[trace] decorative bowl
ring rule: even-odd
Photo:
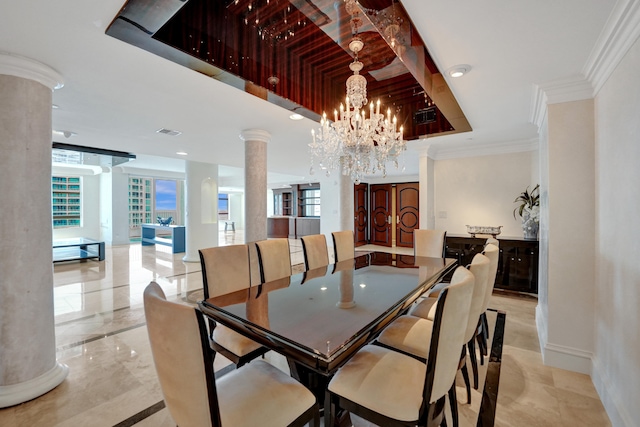
[[[472,237],[476,237],[476,234],[481,234],[490,235],[494,238],[501,233],[501,228],[504,226],[476,226],[466,225],[467,231]]]

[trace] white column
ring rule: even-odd
[[[186,198],[185,223],[186,253],[182,260],[189,262],[200,262],[198,249],[218,246],[219,233],[217,216],[218,196],[218,165],[191,161],[186,161],[185,167],[186,175]]]
[[[100,211],[101,233],[101,238],[109,245],[121,245],[130,243],[128,211],[128,181],[129,175],[125,173],[122,167],[114,167],[106,170],[100,176],[100,193],[101,207]]]
[[[354,209],[354,184],[350,177],[340,174],[339,179],[340,205],[340,226],[339,230],[350,230],[354,231],[355,214]],[[321,197],[324,197],[324,192],[321,186]]]
[[[68,366],[56,362],[53,291],[51,188],[52,89],[62,88],[62,77],[49,67],[33,60],[0,52],[0,153],[0,169],[4,181],[0,188],[0,199],[8,209],[3,209],[0,224],[0,269],[2,276],[0,283],[0,408],[15,405],[35,398],[53,389],[65,379],[68,373]]]
[[[434,164],[434,160],[429,157],[426,149],[420,154],[419,161],[419,185],[420,189],[419,204],[419,218],[420,228],[432,229],[436,228],[435,221],[435,188],[434,183],[435,179]]]
[[[262,130],[253,129],[241,131],[240,137],[245,143],[245,242],[252,242],[267,239],[267,144],[271,138],[269,133]]]

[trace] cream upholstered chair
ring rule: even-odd
[[[255,361],[225,375],[216,381],[213,369],[214,351],[209,347],[206,328],[203,316],[195,307],[167,301],[164,293],[157,283],[151,282],[144,291],[144,306],[148,332],[154,363],[166,405],[174,421],[181,427],[204,427],[303,426],[310,421],[319,427],[319,412],[315,397],[302,385],[275,367],[261,360]]]
[[[488,323],[486,313],[493,291],[495,283],[499,260],[499,247],[491,242],[485,245],[483,254],[488,257],[490,261],[490,265],[488,277],[488,283],[485,292],[483,305],[478,326],[477,341],[480,348],[481,358],[481,363],[484,364],[484,357],[488,355]]]
[[[352,231],[344,231],[332,232],[332,237],[334,249],[334,264],[344,260],[349,259],[353,259],[355,256],[355,252],[354,235]]]
[[[328,250],[327,247],[326,238],[324,234],[316,234],[314,235],[309,235],[301,237],[302,244],[305,262],[306,270],[311,270],[326,266],[329,264]]]
[[[416,229],[413,231],[414,235],[414,256],[444,258],[445,248],[446,231],[442,230],[426,229]]]
[[[292,275],[290,249],[288,239],[284,238],[271,239],[259,241],[255,243],[257,250],[260,266],[261,278],[261,282],[265,283],[288,277]]]
[[[418,304],[411,315],[400,317],[390,324],[378,337],[378,341],[385,345],[405,351],[420,357],[426,357],[428,350],[425,342],[422,338],[424,330],[428,329],[435,316],[437,304],[430,305],[432,298],[429,298]],[[474,388],[478,389],[478,375],[477,360],[475,352],[475,339],[478,321],[482,310],[490,265],[489,258],[481,254],[476,254],[468,268],[474,277],[474,287],[468,324],[465,333],[465,342],[467,346],[463,346],[459,369],[462,370],[467,390],[467,399],[470,404],[471,395],[469,379],[466,366],[466,348],[468,347],[473,370]],[[454,275],[451,283],[455,283],[460,279]]]
[[[325,426],[332,426],[339,410],[344,409],[381,426],[440,426],[444,418],[444,407],[447,394],[455,396],[454,384],[461,347],[464,343],[464,336],[473,289],[474,281],[473,274],[460,266],[457,271],[456,282],[441,292],[436,316],[430,329],[431,334],[423,337],[430,344],[426,362],[396,350],[372,344],[365,346],[337,372],[329,384],[325,401]]]
[[[439,258],[443,258],[445,253],[445,249],[446,231],[442,230],[426,229],[415,229],[413,233],[414,256]],[[424,294],[424,296],[428,296],[430,294],[436,294],[449,282],[441,282]],[[437,295],[434,300],[437,298]]]
[[[249,255],[249,247],[245,245],[232,245],[230,246],[214,247],[199,250],[202,271],[204,296],[206,299],[246,289],[247,293],[251,283],[251,279]],[[267,348],[232,330],[223,325],[218,325],[209,319],[210,329],[211,346],[239,367],[251,360],[267,352]]]

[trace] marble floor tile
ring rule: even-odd
[[[161,409],[162,396],[149,347],[144,314],[142,296],[144,289],[151,280],[158,282],[170,300],[193,305],[202,299],[202,280],[200,264],[181,261],[184,254],[172,254],[167,247],[141,246],[138,242],[127,245],[107,247],[105,262],[92,261],[55,264],[54,269],[54,303],[57,356],[59,362],[68,365],[70,370],[68,378],[54,390],[32,401],[0,410],[0,426],[70,427],[75,426],[115,426],[126,420],[135,420],[135,426],[175,427],[167,408]],[[495,293],[489,307],[507,312],[496,415],[496,426],[609,426],[609,421],[589,376],[544,366],[540,352],[535,322],[536,299],[530,298],[516,298]],[[472,390],[472,403],[468,406],[463,380],[458,376],[456,386],[461,427],[475,427],[482,396],[481,391]],[[302,248],[299,240],[290,240],[291,257],[294,271],[299,271],[303,262]],[[220,245],[245,243],[242,230],[220,233]],[[412,255],[412,248],[384,248],[368,245],[357,248],[358,251],[380,250]],[[270,352],[264,358],[287,373],[288,366],[283,356]],[[227,370],[230,362],[218,354],[214,364],[215,371]],[[480,368],[480,382],[485,380],[487,358]],[[353,418],[353,424],[358,427],[367,427],[372,424]]]

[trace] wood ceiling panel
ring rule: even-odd
[[[321,0],[189,0],[181,7],[173,7],[164,24],[150,36],[155,42],[131,41],[157,52],[159,42],[171,49],[175,49],[204,62],[200,72],[209,65],[266,89],[315,114],[331,113],[345,97],[345,81],[352,73],[348,66],[353,60],[347,46],[352,37],[352,30],[344,4],[336,10],[333,1]],[[392,4],[391,0],[360,0],[363,26],[360,36],[366,45],[358,58],[365,64],[362,73],[368,80],[369,100],[381,99],[387,108],[397,112],[399,122],[404,124],[406,140],[429,134],[451,131],[451,125],[439,110],[435,121],[427,125],[416,125],[413,120],[415,112],[433,104],[433,100],[425,95],[425,82],[438,71],[399,3]],[[142,27],[157,0],[130,0],[127,5],[135,3],[137,8],[124,8],[120,15]],[[397,40],[403,50],[421,50],[424,55],[402,55],[402,61],[397,57],[402,50],[392,50],[390,34]],[[391,22],[400,23],[398,32],[390,33],[383,27]],[[425,64],[406,63],[412,56],[425,56]],[[137,18],[131,10],[147,11]],[[274,84],[273,77],[278,77],[278,82]],[[155,13],[154,22],[160,20]]]

